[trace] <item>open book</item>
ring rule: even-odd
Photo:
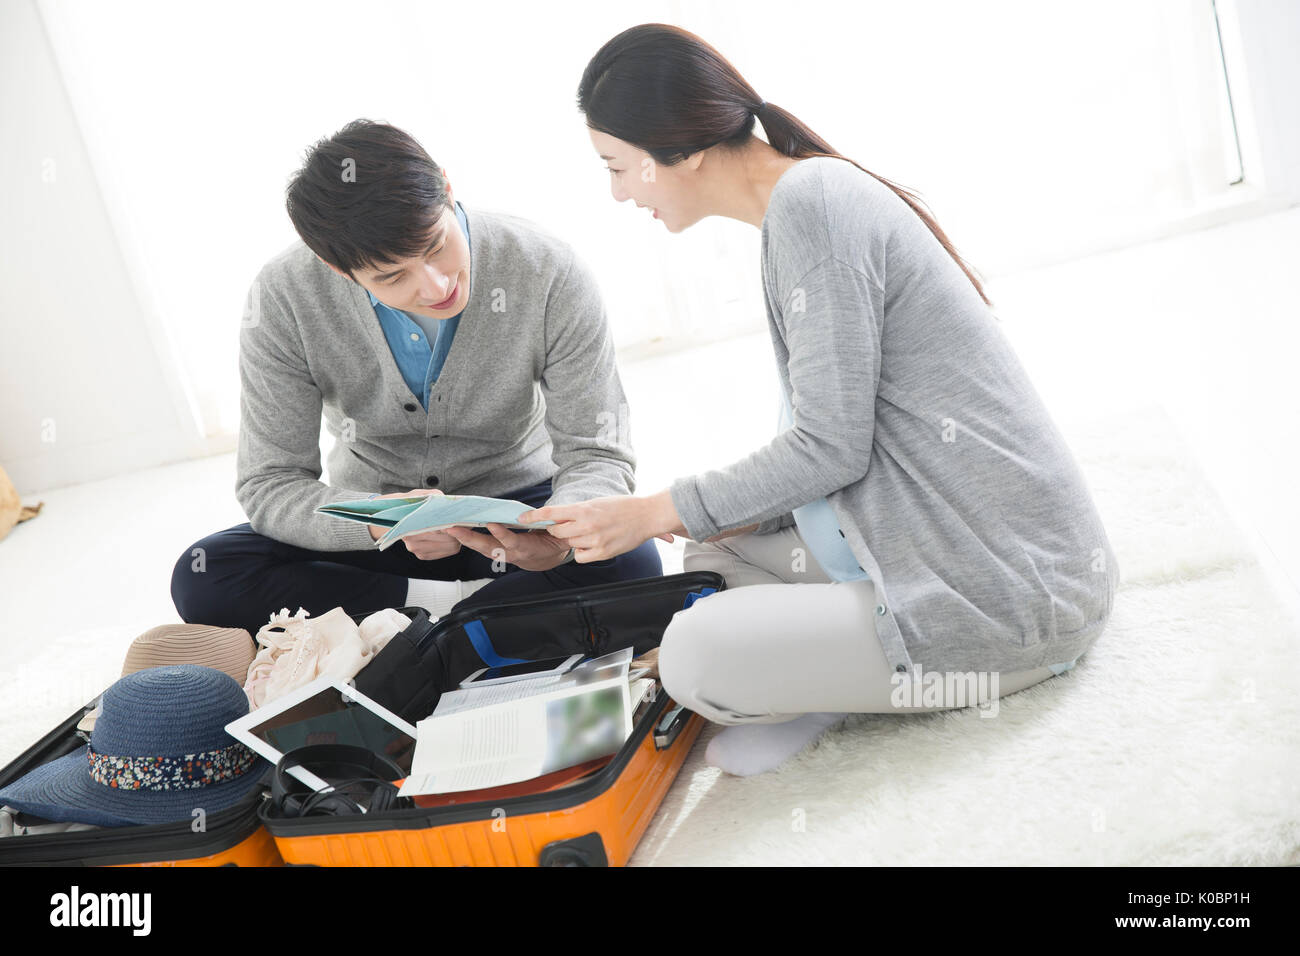
[[[582,782],[603,768],[614,758],[615,753],[601,757],[520,782],[493,787],[436,794],[422,794],[411,797],[416,806],[428,808],[491,800],[495,801],[553,791],[570,787]],[[631,672],[631,698],[634,709],[634,724],[638,721],[655,701],[657,682],[652,678],[635,676],[646,671],[642,669]]]
[[[378,550],[384,550],[405,536],[455,526],[483,528],[489,523],[499,523],[514,529],[534,529],[553,525],[553,520],[521,524],[517,519],[519,515],[534,508],[519,501],[467,495],[429,495],[392,498],[348,500],[328,503],[317,508],[316,512],[340,518],[390,528],[376,543]]]
[[[618,752],[633,730],[633,711],[647,686],[639,681],[633,687],[628,678],[633,649],[627,648],[583,663],[567,673],[482,687],[471,687],[444,693],[432,714],[416,724],[417,740],[410,771],[398,793],[402,796],[476,790],[528,780]]]

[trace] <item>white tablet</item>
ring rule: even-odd
[[[248,714],[226,725],[226,731],[273,764],[277,764],[284,754],[300,747],[315,744],[345,744],[363,747],[386,756],[399,766],[404,773],[409,772],[417,735],[416,728],[364,695],[347,682],[337,678],[323,677],[272,700]],[[329,787],[330,783],[300,766],[287,771],[315,791]]]
[[[481,668],[460,682],[460,688],[479,687],[552,676],[560,676],[572,669],[584,657],[580,652],[569,656],[536,661],[525,661],[513,664]]]

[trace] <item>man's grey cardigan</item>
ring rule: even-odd
[[[443,370],[432,388],[427,412],[404,381],[365,290],[327,267],[300,241],[263,267],[253,284],[240,333],[241,410],[235,493],[255,532],[317,552],[368,549],[374,544],[365,525],[313,513],[324,502],[431,487],[447,493],[502,496],[552,477],[554,505],[634,492],[635,459],[628,432],[628,413],[601,298],[593,276],[568,245],[529,221],[502,213],[477,210],[462,203],[473,239],[469,296]],[[335,443],[327,458],[329,485],[323,483],[319,448],[322,410]]]

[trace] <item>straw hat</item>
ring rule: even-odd
[[[156,626],[137,637],[128,649],[121,676],[152,667],[180,664],[193,664],[210,667],[227,673],[243,686],[255,654],[255,644],[247,629],[182,623]]]
[[[246,629],[182,623],[156,626],[137,637],[128,649],[121,674],[125,676],[149,668],[172,665],[191,664],[213,668],[229,675],[243,687],[255,655],[255,643]],[[78,730],[91,731],[102,707],[98,706],[85,715],[78,724]]]

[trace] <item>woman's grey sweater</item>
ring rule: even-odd
[[[791,524],[791,509],[826,495],[851,549],[877,588],[876,629],[887,657],[898,673],[1027,669],[1074,659],[1091,645],[1107,624],[1119,578],[1117,563],[1082,473],[994,317],[960,267],[916,213],[888,186],[842,159],[816,157],[795,163],[776,183],[762,225],[762,270],[769,326],[781,381],[793,400],[794,425],[739,463],[674,481],[670,493],[686,529],[696,539],[760,521],[760,534]]]

